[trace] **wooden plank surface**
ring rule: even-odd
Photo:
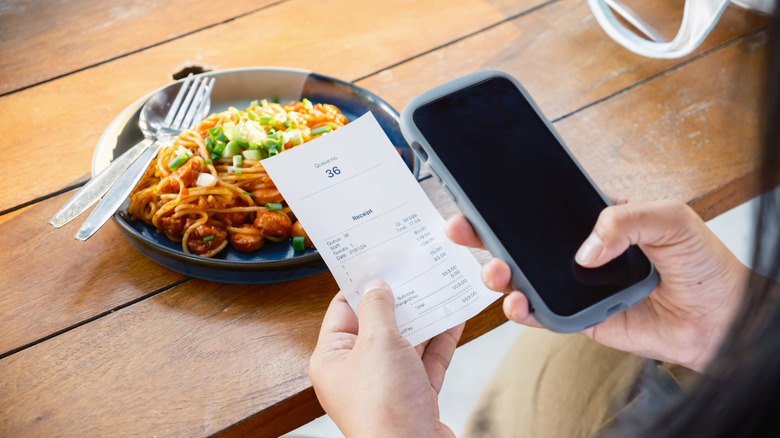
[[[0,436],[126,436],[144,434],[160,436],[209,436],[310,387],[307,375],[307,364],[325,308],[335,287],[331,276],[326,273],[303,281],[252,287],[219,284],[194,280],[5,358],[0,363],[0,374],[14,379],[0,379]]]
[[[4,266],[0,281],[0,356],[95,317],[184,280],[184,276],[162,267],[139,253],[122,237],[113,220],[87,242],[78,242],[73,237],[81,223],[71,223],[60,229],[55,229],[48,224],[49,219],[73,192],[68,192],[57,197],[38,203],[12,215],[5,215],[0,225],[0,265]]]
[[[479,0],[389,1],[338,0],[323,2],[292,0],[114,61],[0,98],[0,131],[7,133],[5,141],[7,153],[0,163],[0,173],[5,176],[0,182],[0,212],[59,190],[84,179],[88,175],[94,147],[104,129],[121,110],[145,94],[169,82],[171,75],[183,66],[196,64],[212,70],[252,66],[281,66],[306,69],[348,80],[354,80],[479,30],[539,4],[543,0],[499,1],[488,3]],[[47,177],[28,178],[44,171]],[[35,151],[35,160],[30,159],[30,150]]]
[[[144,0],[124,0],[120,2],[98,2],[89,0],[53,1],[15,1],[0,8],[0,78],[0,95],[71,73],[181,36],[263,8],[278,2],[280,0],[221,1],[216,8],[214,3],[185,0],[173,0],[162,2],[151,2]]]
[[[763,90],[762,79],[765,57],[766,39],[763,33],[753,35],[603,102],[583,110],[557,123],[557,128],[575,155],[605,191],[620,194],[634,200],[676,199],[690,203],[706,221],[758,194],[757,173],[760,162],[759,116]]]

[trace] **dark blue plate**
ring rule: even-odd
[[[399,115],[392,107],[375,95],[348,82],[306,71],[276,68],[246,68],[242,69],[203,73],[217,79],[213,90],[211,112],[223,111],[231,105],[242,110],[253,100],[278,97],[282,102],[307,98],[315,103],[329,103],[338,106],[351,122],[370,110],[391,141],[400,151],[411,172],[417,177],[419,172],[419,162],[403,138],[399,126]],[[229,246],[214,258],[206,258],[184,253],[180,244],[170,240],[163,234],[158,234],[154,228],[140,221],[131,221],[125,213],[126,204],[114,216],[121,232],[133,247],[157,263],[188,276],[220,282],[250,284],[288,281],[324,272],[327,268],[316,250],[308,249],[304,252],[293,252],[290,242],[268,243],[262,248],[250,254],[240,253]],[[164,87],[138,100],[117,116],[106,129],[99,141],[93,157],[92,174],[96,174],[112,160],[143,139],[138,124],[140,109],[149,98]]]

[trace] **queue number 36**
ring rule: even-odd
[[[341,174],[341,170],[337,167],[339,166],[335,166],[333,167],[325,170],[325,172],[328,178],[332,178],[340,174]]]

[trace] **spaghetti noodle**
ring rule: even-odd
[[[131,194],[128,212],[133,220],[138,219],[154,227],[173,241],[181,242],[183,251],[206,257],[215,256],[229,244],[238,251],[251,252],[262,248],[267,240],[279,242],[292,238],[295,250],[314,247],[262,165],[263,159],[285,151],[345,125],[348,121],[336,106],[325,104],[313,104],[306,99],[285,104],[266,101],[254,102],[244,111],[233,108],[209,116],[196,126],[182,132],[171,144],[163,146]]]

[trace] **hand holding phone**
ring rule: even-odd
[[[587,237],[601,212],[610,203],[582,169],[553,128],[517,81],[506,73],[489,71],[474,74],[449,82],[426,92],[411,101],[402,112],[401,130],[412,148],[441,180],[444,188],[450,194],[491,253],[507,262],[512,272],[512,285],[526,295],[537,320],[552,331],[575,332],[597,324],[613,313],[627,309],[646,297],[657,284],[658,278],[653,266],[637,247],[631,247],[621,256],[599,268],[584,268],[573,261],[576,251]]]

